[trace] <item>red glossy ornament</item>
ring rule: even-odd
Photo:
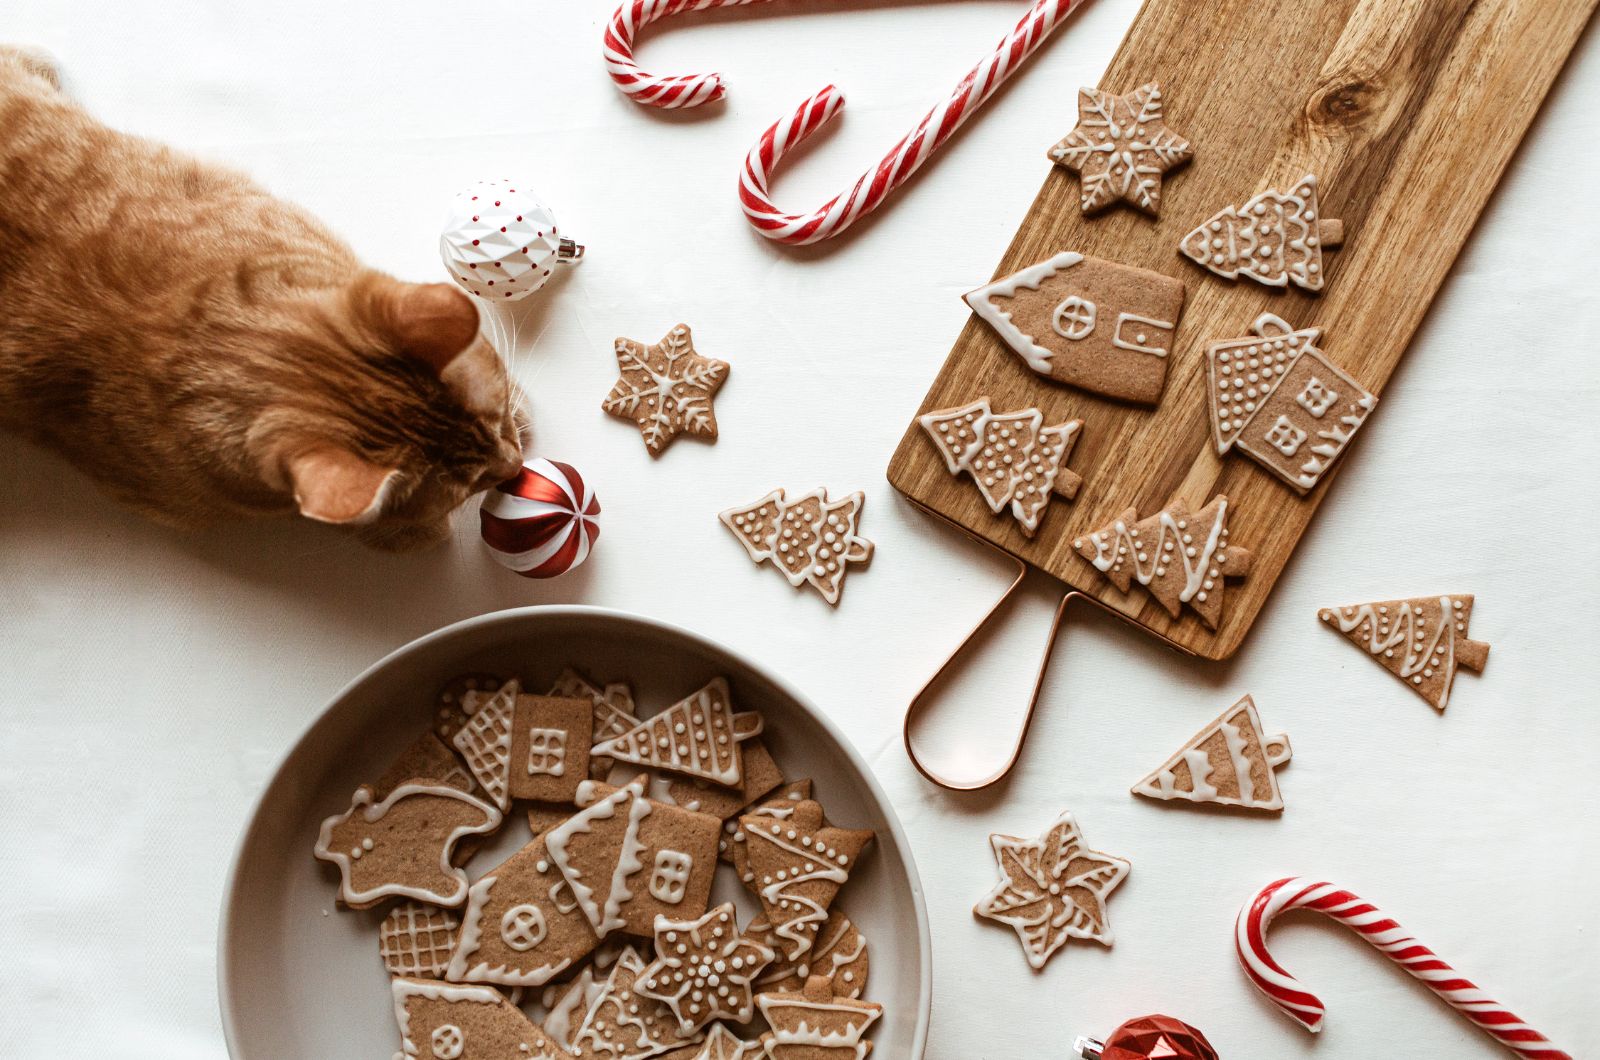
[[[1130,1020],[1118,1027],[1104,1043],[1081,1037],[1076,1042],[1077,1053],[1088,1060],[1219,1060],[1218,1054],[1199,1030],[1177,1019],[1162,1015],[1151,1015]]]

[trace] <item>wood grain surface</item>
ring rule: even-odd
[[[890,464],[889,481],[914,502],[1075,587],[1198,655],[1221,660],[1237,650],[1326,492],[1336,489],[1340,459],[1312,492],[1302,497],[1242,453],[1218,457],[1209,437],[1204,350],[1210,342],[1245,335],[1258,314],[1271,310],[1297,327],[1321,326],[1320,347],[1357,380],[1380,395],[1555,77],[1597,4],[1591,0],[1147,0],[1101,83],[1121,93],[1153,79],[1162,82],[1168,124],[1196,146],[1193,162],[1167,175],[1158,220],[1123,206],[1086,219],[1079,210],[1077,176],[1040,158],[1046,181],[995,274],[1001,277],[1066,249],[1152,269],[1180,278],[1189,292],[1171,353],[1165,393],[1156,408],[1127,405],[1062,386],[1035,374],[975,315],[964,328],[918,413],[988,396],[997,412],[1037,405],[1050,423],[1081,416],[1086,426],[1068,465],[1086,480],[1075,502],[1056,498],[1031,541],[1008,514],[992,515],[969,477],[952,477],[914,417]],[[1212,632],[1187,607],[1176,620],[1136,585],[1124,596],[1071,548],[1074,537],[1106,525],[1131,505],[1147,516],[1179,496],[1196,510],[1219,491],[1230,497],[1230,541],[1255,553],[1250,578],[1230,584],[1222,624]],[[1179,255],[1181,237],[1211,214],[1272,186],[1286,191],[1307,172],[1318,175],[1323,216],[1344,221],[1345,243],[1324,257],[1328,285],[1320,295],[1221,279]],[[1062,85],[1062,135],[1073,125],[1077,85]]]

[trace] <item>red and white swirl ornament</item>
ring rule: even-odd
[[[588,556],[599,533],[598,518],[601,509],[592,489],[572,465],[536,457],[525,462],[521,473],[486,493],[480,508],[481,536],[496,561],[527,578],[555,578],[581,564]]]
[[[1348,927],[1508,1049],[1530,1060],[1572,1060],[1569,1054],[1553,1047],[1549,1040],[1465,978],[1373,905],[1334,884],[1288,877],[1264,887],[1241,910],[1236,925],[1236,952],[1247,977],[1279,1008],[1314,1033],[1319,1031],[1326,1007],[1272,958],[1264,939],[1275,917],[1288,910],[1305,909],[1321,913]]]

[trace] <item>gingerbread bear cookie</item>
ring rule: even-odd
[[[824,976],[812,975],[800,992],[771,992],[758,995],[756,1001],[771,1030],[760,1039],[770,1060],[862,1060],[871,1050],[871,1044],[864,1039],[865,1032],[882,1014],[883,1006],[836,995],[831,983]]]
[[[568,882],[581,909],[600,938],[618,930],[649,937],[658,914],[678,918],[697,917],[707,910],[721,824],[716,818],[648,799],[643,776],[618,789],[587,780],[578,791],[579,812],[544,835],[551,859]]]
[[[1026,536],[1032,537],[1053,495],[1070,499],[1076,496],[1083,478],[1064,467],[1083,425],[1081,418],[1046,426],[1043,415],[1036,407],[1003,414],[994,414],[986,397],[963,406],[932,411],[917,418],[938,449],[952,475],[969,474],[992,512],[999,513],[1008,506]]]
[[[540,836],[470,886],[459,937],[444,976],[451,981],[487,982],[513,986],[540,986],[565,971],[593,951],[600,942],[569,885],[548,854],[546,837]]]
[[[965,301],[1034,372],[1058,382],[1114,398],[1145,404],[1156,404],[1164,387],[1168,357],[1184,299],[1184,284],[1162,274],[1067,251],[968,293]]]
[[[757,974],[774,960],[774,950],[738,931],[734,906],[727,902],[690,921],[658,916],[654,924],[656,957],[635,982],[636,993],[665,1002],[678,1020],[680,1031],[688,1035],[716,1020],[728,1019],[741,1024],[749,1021],[754,1013],[752,986]]]
[[[1186,235],[1179,246],[1183,255],[1228,280],[1241,276],[1269,286],[1284,287],[1291,283],[1313,293],[1321,291],[1326,280],[1322,253],[1343,243],[1343,222],[1322,217],[1316,177],[1307,173],[1288,194],[1270,188],[1237,207],[1229,204]]]
[[[1381,664],[1437,710],[1445,710],[1458,666],[1481,673],[1491,646],[1467,637],[1474,600],[1471,594],[1380,601],[1321,610],[1318,616]]]
[[[814,803],[799,803],[787,821],[756,813],[739,818],[745,838],[748,862],[766,922],[771,926],[775,950],[781,959],[793,960],[812,949],[817,933],[827,919],[831,903],[859,861],[862,852],[875,836],[871,830],[855,830],[812,824],[821,819],[821,807]]]
[[[651,456],[659,455],[681,432],[716,440],[718,433],[713,400],[728,376],[730,367],[726,362],[702,356],[695,351],[688,325],[681,324],[673,328],[659,343],[650,346],[622,337],[614,345],[621,376],[601,405],[608,414],[635,422]]]
[[[1146,520],[1138,520],[1137,509],[1130,508],[1109,526],[1074,540],[1074,549],[1125,593],[1136,579],[1176,619],[1184,603],[1193,608],[1209,628],[1216,629],[1221,621],[1226,578],[1243,578],[1249,573],[1251,552],[1228,543],[1228,497],[1219,494],[1197,513],[1191,513],[1180,498]]]
[[[432,980],[402,977],[392,981],[392,992],[404,1057],[437,1060],[568,1060],[570,1054],[557,1044],[500,993],[491,987],[451,985]]]
[[[1104,907],[1107,897],[1125,879],[1131,867],[1129,861],[1088,849],[1071,812],[1061,814],[1041,838],[1027,839],[997,834],[991,836],[991,844],[1001,877],[999,883],[974,909],[975,914],[1015,928],[1030,966],[1038,971],[1069,938],[1091,939],[1108,946],[1113,942]]]
[[[376,801],[370,786],[356,790],[349,810],[324,820],[314,851],[317,858],[337,865],[341,875],[339,899],[352,908],[367,908],[389,897],[405,897],[446,907],[457,907],[465,900],[468,884],[466,873],[452,863],[456,844],[466,837],[492,833],[501,825],[502,815],[495,807],[461,790],[436,782],[408,782],[397,787],[384,800]]]
[[[627,763],[649,766],[714,782],[734,789],[743,786],[743,758],[739,748],[740,742],[760,734],[763,720],[757,712],[735,713],[726,679],[718,676],[702,688],[621,735],[595,745],[594,752]]]
[[[1133,794],[1164,800],[1176,800],[1274,812],[1285,808],[1275,770],[1290,761],[1291,747],[1286,734],[1267,735],[1251,697],[1246,695],[1188,742],[1182,750],[1131,789]]]
[[[836,605],[851,565],[870,561],[874,544],[860,535],[857,528],[865,495],[858,490],[837,501],[830,500],[825,489],[820,488],[791,499],[783,489],[774,490],[753,503],[719,512],[719,517],[758,565],[770,560],[794,587],[811,584],[830,605]]]
[[[1159,213],[1163,174],[1193,157],[1191,144],[1165,125],[1162,91],[1158,82],[1150,82],[1125,95],[1087,88],[1079,89],[1079,124],[1047,153],[1052,161],[1079,174],[1081,182],[1080,206],[1084,215],[1097,212],[1120,201],[1128,203],[1153,216]]]

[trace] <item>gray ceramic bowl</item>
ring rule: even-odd
[[[679,627],[620,612],[589,607],[553,606],[508,610],[463,621],[425,636],[376,663],[339,694],[283,760],[252,813],[237,851],[225,893],[219,936],[219,987],[222,1023],[234,1060],[282,1060],[286,1057],[344,1058],[393,1056],[399,1043],[385,971],[377,956],[377,913],[340,911],[333,905],[337,873],[310,853],[322,818],[347,808],[354,788],[377,774],[428,722],[437,687],[453,674],[477,670],[521,675],[533,685],[552,680],[563,666],[574,665],[600,679],[633,679],[642,713],[652,713],[719,674],[728,676],[739,709],[759,709],[767,718],[764,738],[789,777],[814,777],[817,795],[837,824],[873,829],[878,835],[840,899],[869,941],[871,962],[868,996],[886,1007],[872,1035],[878,1056],[918,1060],[924,1052],[931,997],[930,932],[920,883],[901,825],[869,769],[838,729],[799,693],[738,655]],[[494,847],[479,853],[468,869],[476,877],[527,840],[526,824],[515,815]],[[739,890],[726,871],[720,873],[718,899]]]

